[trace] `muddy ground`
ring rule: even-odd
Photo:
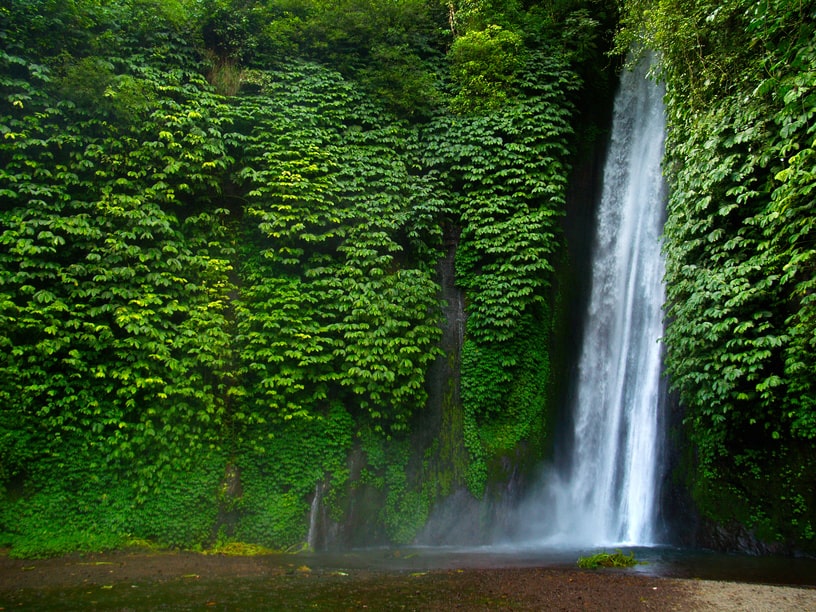
[[[816,589],[662,578],[621,570],[586,571],[566,568],[437,569],[425,571],[368,569],[309,566],[307,558],[294,555],[243,557],[186,553],[118,553],[99,555],[75,556],[43,560],[16,560],[0,553],[0,610],[458,610],[724,610],[781,611],[816,610]]]

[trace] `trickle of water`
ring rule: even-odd
[[[311,503],[309,517],[309,528],[307,536],[307,544],[310,550],[316,550],[318,543],[319,527],[321,507],[322,498],[324,486],[324,482],[318,481],[315,486],[315,492]]]
[[[642,61],[634,70],[624,72],[614,105],[612,135],[604,170],[602,195],[597,214],[592,260],[591,291],[586,315],[572,415],[574,425],[572,445],[557,472],[550,474],[539,494],[529,536],[538,542],[569,546],[650,545],[658,538],[655,527],[663,444],[661,421],[663,392],[661,383],[663,282],[664,262],[661,253],[661,237],[665,211],[665,187],[660,167],[664,151],[665,119],[661,87],[647,77],[650,62]]]

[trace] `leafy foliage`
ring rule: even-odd
[[[320,482],[341,489],[349,477],[345,460],[358,432],[367,432],[368,471],[386,493],[382,522],[391,538],[410,542],[442,488],[420,483],[426,468],[409,447],[409,434],[427,400],[426,371],[440,353],[440,292],[436,268],[445,236],[459,235],[456,266],[459,283],[467,293],[469,314],[463,383],[472,491],[483,490],[491,461],[541,430],[547,383],[550,288],[565,198],[579,54],[557,34],[557,22],[582,4],[566,2],[546,16],[513,2],[469,6],[455,32],[445,3],[404,0],[399,2],[283,0],[270,2],[121,0],[115,2],[16,0],[0,9],[0,456],[0,535],[23,556],[110,547],[136,536],[175,546],[200,546],[228,528],[234,536],[275,547],[302,542],[311,497]],[[242,474],[243,491],[228,501],[217,497],[225,464]],[[581,18],[584,40],[595,40],[594,21]],[[241,515],[227,526],[218,504]]]
[[[201,447],[212,443],[212,420],[218,421],[223,410],[213,393],[222,374],[211,370],[205,352],[218,350],[224,339],[217,311],[208,309],[223,282],[224,266],[217,241],[200,248],[202,237],[192,218],[182,221],[172,209],[195,193],[216,187],[218,172],[230,162],[220,130],[219,103],[201,91],[203,81],[196,74],[152,73],[153,82],[168,94],[147,110],[139,124],[107,122],[105,107],[95,109],[49,100],[47,71],[21,58],[5,55],[4,62],[41,75],[42,89],[20,78],[4,82],[9,104],[4,109],[2,244],[3,344],[9,348],[2,361],[4,414],[13,419],[9,427],[40,431],[3,463],[12,474],[36,456],[61,456],[62,436],[92,434],[87,441],[112,462],[133,460],[148,448],[159,453],[161,465],[190,456],[174,442],[180,436]],[[191,349],[190,335],[193,330],[207,349]]]
[[[333,491],[342,489],[348,477],[346,458],[351,445],[354,422],[350,415],[340,405],[335,405],[322,415],[315,415],[308,419],[293,419],[276,427],[274,437],[261,440],[266,428],[258,427],[256,440],[241,451],[239,462],[242,466],[242,495],[237,501],[241,516],[235,528],[234,535],[238,540],[258,543],[276,548],[290,547],[306,541],[308,526],[309,500],[315,493],[315,487],[331,485]]]
[[[601,552],[585,557],[580,557],[577,562],[578,567],[585,569],[614,568],[631,567],[638,564],[634,556],[633,552],[626,554],[619,550],[614,553],[605,552]]]
[[[432,110],[438,96],[433,64],[438,61],[448,39],[440,28],[442,12],[440,5],[422,0],[401,0],[385,3],[372,0],[276,0],[269,2],[247,2],[243,0],[211,0],[204,4],[203,41],[221,62],[235,62],[247,67],[263,69],[285,65],[294,57],[300,57],[326,66],[356,80],[365,90],[378,96],[391,108],[406,116],[424,116]]]
[[[246,218],[257,226],[251,248],[260,248],[256,257],[247,257],[243,285],[251,301],[239,316],[239,332],[249,341],[244,355],[250,375],[249,394],[258,405],[275,407],[284,418],[302,415],[328,398],[342,399],[374,420],[376,428],[405,429],[413,408],[424,404],[424,374],[439,338],[437,292],[432,269],[426,264],[412,268],[400,262],[406,249],[410,249],[412,188],[419,184],[407,174],[415,153],[409,132],[376,121],[376,112],[335,74],[304,65],[272,85],[268,96],[246,100],[238,112],[252,118],[253,128],[245,145],[244,164],[235,179],[246,189]]]
[[[465,289],[468,301],[467,337],[462,354],[462,397],[465,408],[465,440],[473,460],[468,478],[470,490],[478,495],[483,491],[487,477],[486,458],[509,450],[542,424],[547,395],[538,388],[549,376],[547,314],[554,264],[559,247],[560,219],[565,207],[572,111],[570,95],[580,85],[562,54],[530,50],[517,84],[525,93],[514,102],[484,114],[444,117],[430,123],[425,134],[429,143],[427,164],[443,176],[462,230],[456,255],[457,283]],[[504,423],[502,439],[501,445],[488,442],[491,420]],[[530,404],[512,405],[515,391],[508,393],[516,385],[532,385],[519,391]],[[531,337],[540,344],[531,347]]]
[[[754,528],[765,538],[814,546],[813,485],[806,473],[814,464],[812,441],[816,435],[814,411],[812,289],[814,281],[813,254],[814,226],[812,161],[816,105],[812,82],[814,59],[813,3],[731,1],[727,2],[633,2],[634,28],[645,22],[648,43],[662,51],[668,88],[670,132],[667,167],[672,185],[666,234],[668,298],[667,367],[687,409],[686,425],[691,442],[698,450],[693,476],[695,490],[705,512],[717,520],[736,520]],[[778,506],[777,499],[796,501]]]
[[[524,48],[521,37],[515,33],[504,30],[499,26],[492,25],[481,31],[471,31],[455,39],[448,54],[452,67],[452,77],[459,90],[451,103],[454,110],[458,112],[482,111],[499,108],[506,102],[517,73],[522,68],[524,61],[522,54]]]

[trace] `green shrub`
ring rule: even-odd
[[[577,562],[578,567],[585,569],[612,568],[618,568],[631,567],[640,563],[634,557],[634,552],[627,555],[619,550],[614,553],[604,552],[597,553],[588,557],[580,557]]]

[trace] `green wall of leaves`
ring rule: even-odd
[[[311,497],[322,482],[328,517],[342,525],[352,496],[371,491],[379,534],[393,542],[410,542],[440,498],[463,486],[480,499],[507,476],[503,465],[530,465],[545,452],[562,348],[553,344],[563,320],[564,245],[561,232],[572,162],[597,130],[592,100],[613,65],[604,53],[618,16],[601,0],[516,1],[358,0],[168,1],[15,0],[0,7],[0,544],[23,556],[105,548],[141,540],[197,548],[232,538],[285,548],[305,541]],[[726,0],[628,0],[621,4],[620,52],[636,41],[661,52],[670,126],[666,171],[671,189],[667,225],[667,369],[684,410],[684,477],[702,513],[716,523],[745,525],[761,539],[812,550],[816,547],[816,471],[814,197],[816,7],[813,2]],[[438,263],[452,249],[466,316],[463,345],[442,355],[443,311]],[[429,418],[429,370],[441,359],[460,368],[459,381],[442,381],[441,415]],[[441,428],[436,438],[420,430],[430,422]]]
[[[806,2],[729,0],[725,2],[631,1],[622,43],[645,36],[645,43],[661,52],[667,88],[669,128],[666,167],[671,189],[666,235],[668,301],[667,368],[685,409],[684,429],[689,449],[685,475],[703,515],[719,523],[746,525],[759,539],[798,548],[816,550],[816,446],[816,381],[814,374],[814,285],[816,278],[814,239],[814,137],[816,133],[816,49],[816,3]]]
[[[439,498],[467,485],[477,498],[503,474],[490,470],[524,443],[537,451],[546,432],[554,261],[558,261],[581,61],[573,43],[595,40],[603,31],[583,2],[525,7],[518,3],[372,2],[200,2],[15,0],[0,10],[0,517],[0,542],[21,557],[108,548],[146,540],[169,546],[201,548],[236,539],[284,549],[305,542],[311,498],[322,483],[329,517],[340,524],[356,486],[376,491],[381,504],[375,519],[390,542],[411,542]],[[439,420],[457,428],[430,445],[415,444],[428,397],[427,373],[434,360],[458,358],[439,350],[443,321],[438,270],[446,235],[457,235],[456,282],[467,293],[467,340],[462,350],[462,406],[450,404]],[[353,475],[348,457],[357,454],[363,459]]]

